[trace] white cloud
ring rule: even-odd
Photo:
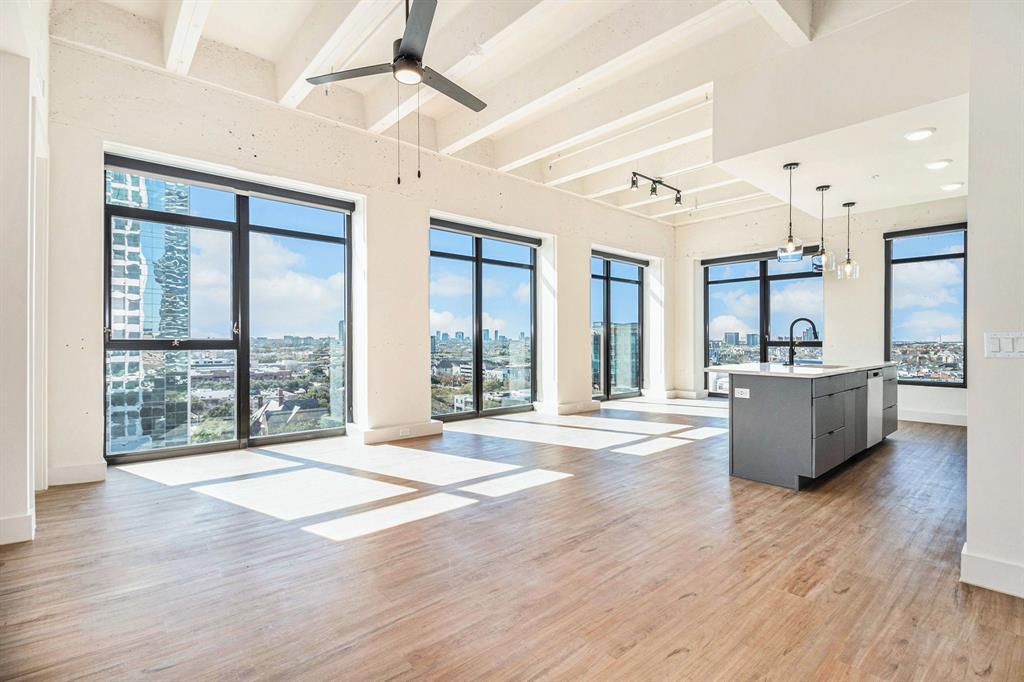
[[[772,314],[780,313],[793,317],[807,316],[814,318],[823,306],[822,280],[816,279],[798,280],[787,282],[777,282],[772,286],[771,305]]]
[[[727,312],[737,317],[748,317],[756,316],[759,306],[758,295],[743,289],[729,289],[723,290],[714,286],[710,297],[720,302]]]
[[[897,326],[903,333],[898,335],[906,340],[931,341],[941,339],[948,342],[960,341],[962,333],[962,321],[960,317],[949,313],[931,310],[915,311]]]
[[[289,249],[280,241],[268,236],[252,234],[251,261],[250,305],[252,321],[252,335],[257,336],[278,337],[289,335],[322,337],[337,335],[339,322],[343,317],[344,275],[339,271],[325,278],[294,270],[305,263],[303,255]]]
[[[962,268],[959,262],[945,260],[898,264],[893,266],[893,308],[897,310],[907,308],[934,308],[944,305],[958,303],[963,281]]]
[[[437,331],[446,332],[450,334],[461,331],[469,335],[473,330],[472,316],[457,316],[450,311],[443,310],[439,311],[431,308],[429,312],[431,334]],[[483,315],[483,328],[498,331],[504,331],[507,327],[507,323],[504,319],[492,317],[485,311]]]
[[[531,298],[531,288],[529,282],[523,282],[518,286],[513,295],[514,299],[518,302],[524,304],[529,303]]]
[[[449,297],[468,296],[472,296],[472,280],[468,277],[451,273],[442,273],[431,277],[430,286],[430,295]]]
[[[507,288],[505,284],[499,280],[484,277],[483,280],[482,292],[485,297],[498,296],[502,295],[506,292]]]
[[[232,324],[230,271],[231,263],[231,236],[225,232],[193,228],[190,232],[190,318],[191,335],[196,338],[229,338]]]
[[[731,315],[719,315],[709,321],[709,338],[713,340],[721,340],[726,332],[738,332],[742,335],[749,333],[757,333],[757,330],[753,329],[742,320],[735,316]]]

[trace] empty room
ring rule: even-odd
[[[1024,681],[1024,1],[993,0],[0,0],[0,680],[475,680],[896,681]]]

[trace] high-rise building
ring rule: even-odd
[[[441,334],[441,339],[442,341],[446,341],[450,340],[450,338],[449,333],[445,332]]]
[[[461,341],[465,339],[465,335],[463,331],[457,331],[455,334],[455,339]]]
[[[726,345],[739,345],[739,332],[724,332],[724,340]]]
[[[754,333],[747,333],[746,336],[746,346],[758,346],[758,334]]]
[[[482,338],[484,342],[486,342],[490,341],[490,330],[486,328],[482,330]]]

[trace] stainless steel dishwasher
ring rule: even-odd
[[[882,369],[874,369],[867,372],[867,448],[880,442],[883,438],[883,385],[884,379]]]

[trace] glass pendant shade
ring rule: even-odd
[[[787,263],[800,261],[803,257],[803,246],[801,242],[794,238],[792,228],[792,173],[800,164],[792,162],[784,165],[783,169],[789,172],[789,231],[785,242],[777,250],[777,260],[781,263]]]
[[[803,257],[803,245],[790,234],[783,245],[778,248],[777,253],[777,260],[784,263],[800,261]]]
[[[859,265],[856,260],[849,257],[837,268],[837,278],[841,280],[845,279],[854,280],[859,278]]]

